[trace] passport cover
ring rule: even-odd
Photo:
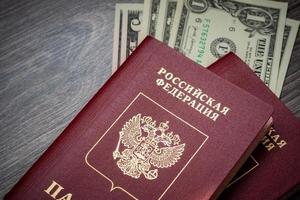
[[[5,199],[58,199],[62,200],[81,199],[214,199],[228,183],[241,165],[248,157],[250,153],[257,145],[270,125],[273,108],[269,105],[231,83],[224,80],[153,38],[147,37],[142,43],[96,94],[56,140],[26,174],[7,195]]]
[[[272,114],[273,122],[273,126],[252,154],[245,164],[234,178],[228,188],[222,194],[220,199],[237,199],[250,200],[257,199],[272,200],[281,198],[287,192],[300,183],[300,133],[300,122],[288,109],[256,75],[252,71],[246,64],[233,53],[228,54],[207,68],[223,78],[231,82],[259,98],[274,107],[274,113]]]

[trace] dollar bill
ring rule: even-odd
[[[121,62],[121,43],[122,37],[123,13],[122,7],[120,4],[116,4],[115,11],[114,31],[113,46],[113,53],[112,58],[113,56],[112,65],[112,72],[113,72],[120,66]]]
[[[287,9],[287,3],[267,1],[245,0],[232,1],[230,0],[186,0],[178,2],[172,32],[169,42],[169,45],[182,53],[196,62],[206,67],[230,51],[234,52],[245,61],[270,88],[275,92],[279,68],[280,54]]]
[[[162,41],[167,44],[169,43],[169,40],[172,33],[171,32],[174,22],[177,5],[180,0],[165,0],[161,2],[159,15],[158,17],[158,21],[156,29],[156,38],[161,41]]]
[[[294,20],[286,18],[286,23],[284,31],[283,43],[282,48],[280,65],[279,69],[279,73],[277,81],[276,90],[275,94],[279,97],[281,93],[284,81],[288,67],[292,52],[293,48],[296,38],[299,27],[299,21]]]
[[[141,38],[143,8],[143,4],[116,4],[115,18],[114,33],[113,52],[112,71],[113,73],[117,69],[134,50],[138,45]]]
[[[150,36],[156,37],[157,28],[158,22],[158,17],[161,9],[160,8],[161,0],[144,0],[143,17],[143,22],[142,27],[143,27],[141,35],[142,35],[140,42],[148,35],[152,35]]]

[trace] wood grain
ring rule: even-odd
[[[284,82],[283,90],[280,98],[291,111],[299,118],[300,118],[300,65],[299,67],[300,61],[300,31],[298,31],[298,32],[291,59],[290,62],[285,81]],[[293,19],[300,20],[300,1],[294,0],[293,1],[289,1],[288,13],[288,17]]]
[[[1,0],[0,5],[0,157],[0,197],[1,199],[30,167],[73,118],[108,78],[111,73],[112,47],[114,15],[114,8],[116,1],[106,0],[58,0],[54,1],[28,0],[19,1],[15,0]],[[285,82],[281,100],[300,118],[300,39],[298,35]],[[290,1],[288,16],[292,18],[300,20],[300,2]]]

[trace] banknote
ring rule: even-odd
[[[275,92],[279,68],[280,56],[287,9],[287,3],[266,1],[248,0],[240,0],[236,1],[226,0],[186,0],[178,2],[173,26],[171,31],[172,33],[169,41],[169,45],[203,66],[207,66],[230,51],[234,52],[245,61],[270,88]]]
[[[282,54],[280,64],[278,77],[277,81],[276,90],[275,94],[279,97],[280,96],[284,81],[288,67],[292,52],[293,48],[296,38],[299,27],[299,21],[294,20],[290,19],[287,18],[285,27],[284,32],[283,42],[281,56]]]
[[[115,11],[114,31],[113,46],[113,53],[112,58],[113,56],[112,65],[112,72],[114,72],[121,63],[121,57],[120,59],[121,53],[121,44],[122,36],[123,14],[122,5],[120,4],[116,4]]]
[[[158,16],[158,20],[156,28],[156,33],[155,38],[167,44],[169,43],[172,27],[173,27],[176,10],[177,5],[180,0],[165,0],[161,2],[159,15]]]
[[[158,18],[161,8],[160,10],[160,5],[162,1],[163,0],[144,0],[143,16],[143,20],[142,27],[143,27],[141,35],[142,35],[140,42],[148,35],[150,35],[154,37],[156,36],[158,22]]]
[[[115,18],[114,31],[113,52],[112,71],[113,73],[117,69],[134,50],[138,45],[141,38],[142,23],[143,13],[143,4],[125,4],[116,4]]]

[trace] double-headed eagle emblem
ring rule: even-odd
[[[174,165],[181,157],[184,151],[185,144],[180,144],[181,140],[179,135],[167,130],[169,129],[168,122],[161,122],[158,127],[155,121],[149,116],[141,116],[141,114],[137,114],[124,124],[119,134],[119,140],[116,149],[113,153],[113,157],[117,162],[117,166],[121,169],[124,174],[136,179],[140,178],[142,173],[147,180],[155,180],[158,176],[158,168],[168,168]],[[120,142],[124,145],[125,149],[120,153]]]

